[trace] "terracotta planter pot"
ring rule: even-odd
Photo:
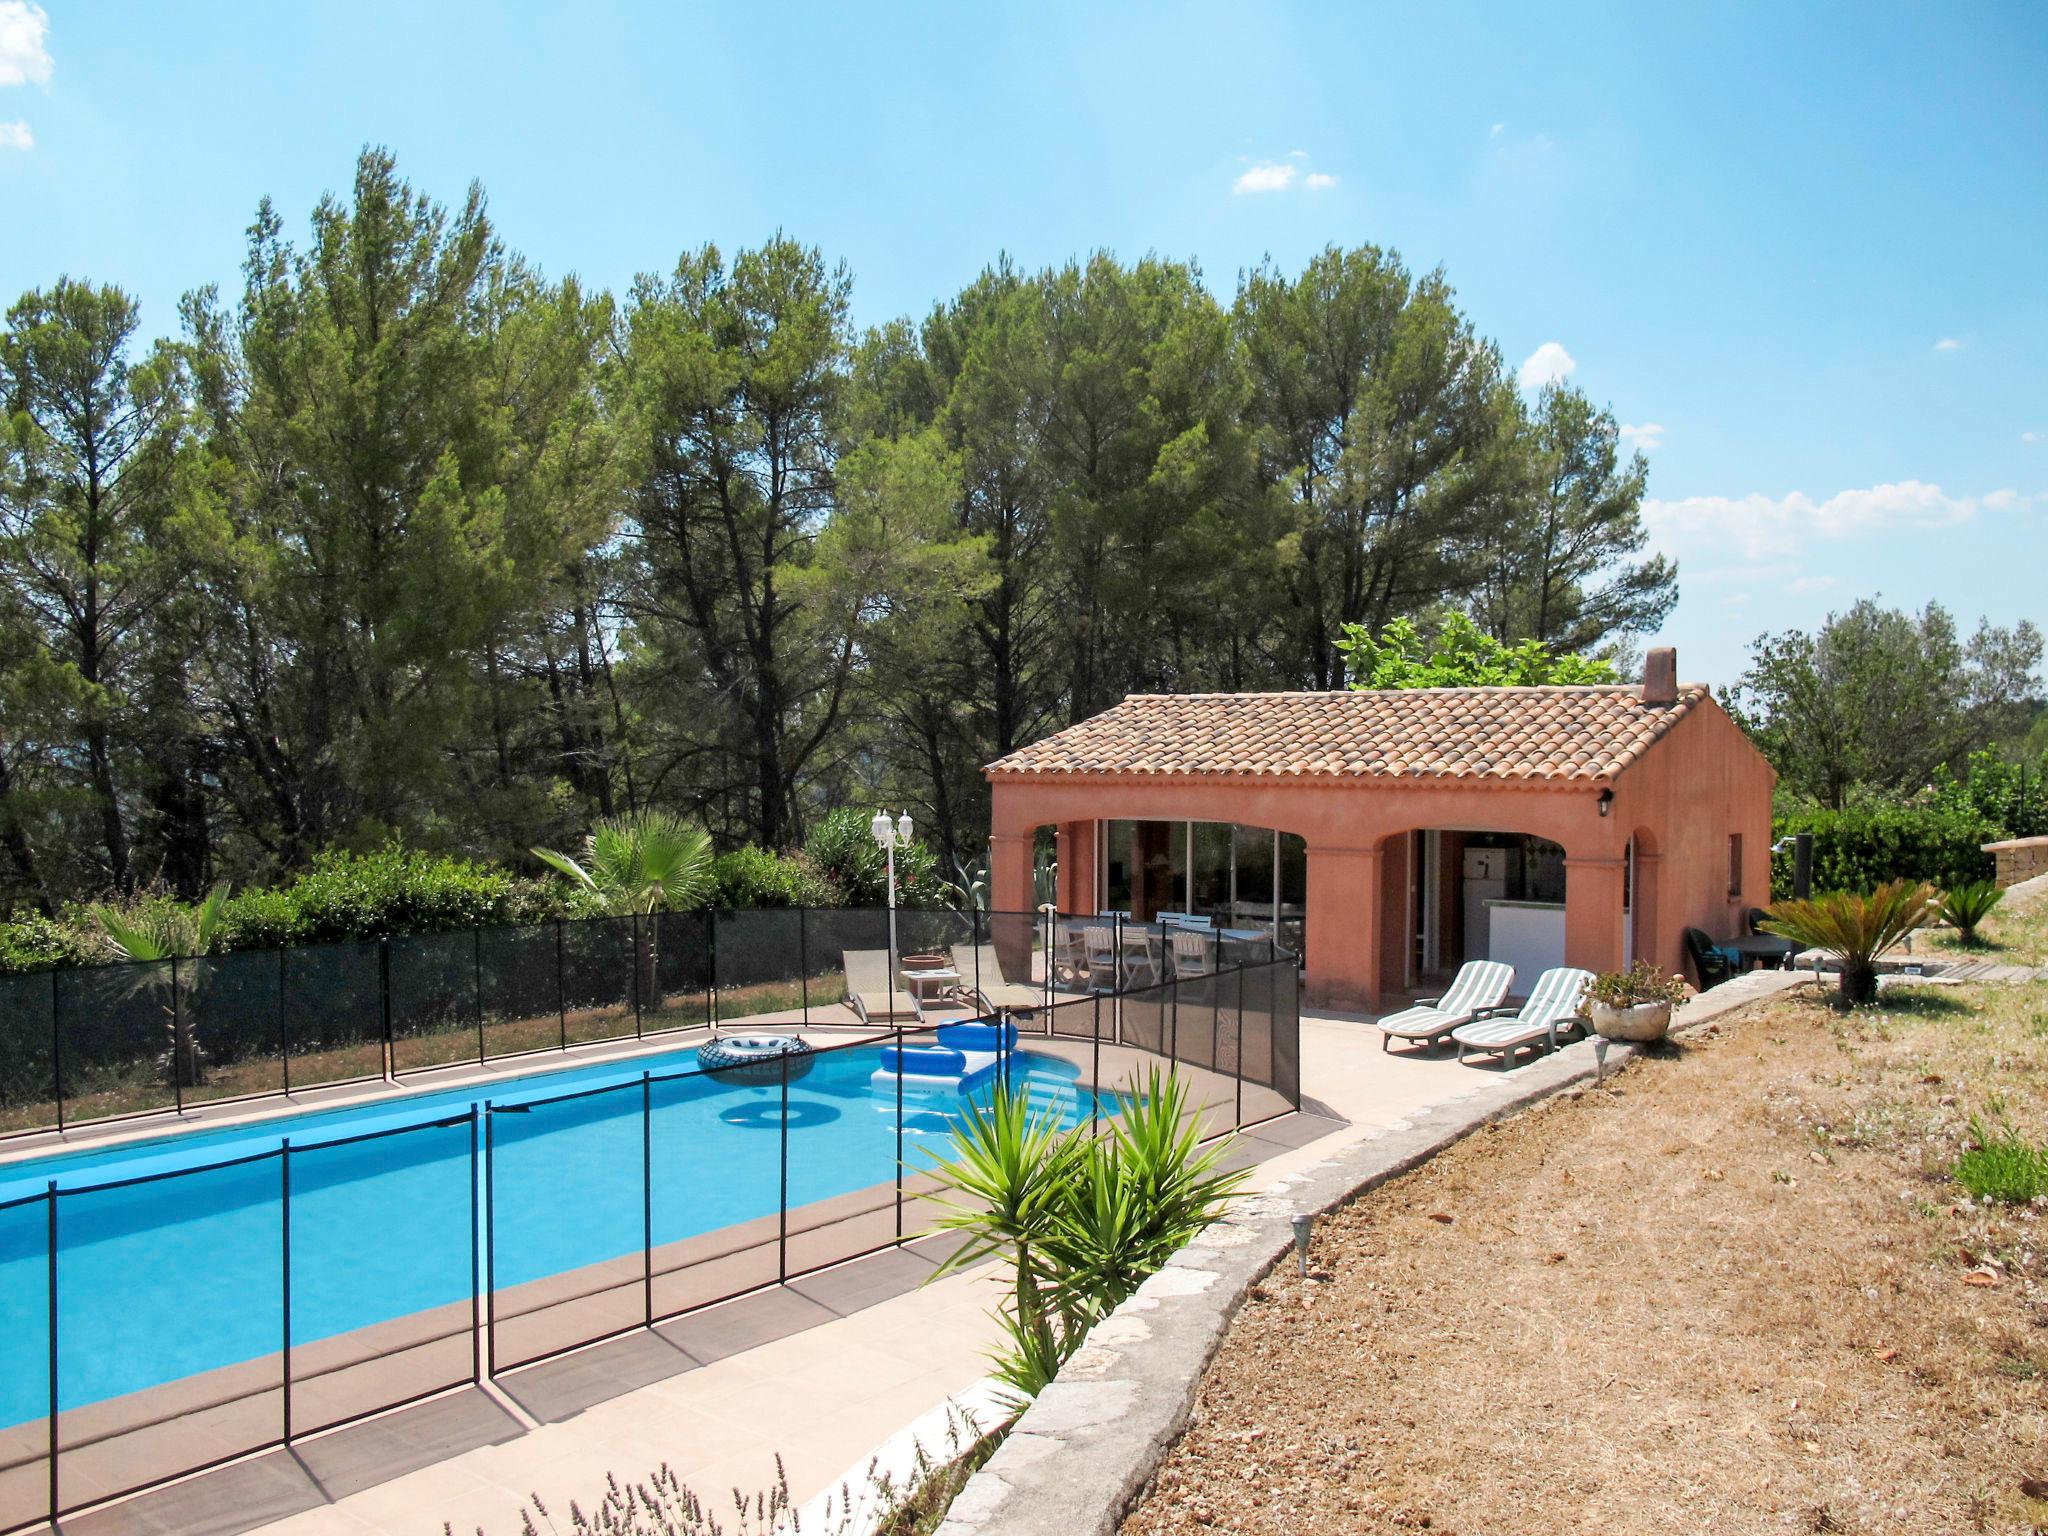
[[[900,968],[909,972],[944,969],[951,965],[951,957],[933,954],[908,954],[900,957]]]
[[[1668,1033],[1672,1007],[1669,1002],[1653,1002],[1624,1006],[1593,1001],[1588,1004],[1588,1014],[1596,1033],[1611,1040],[1643,1042],[1663,1039]]]

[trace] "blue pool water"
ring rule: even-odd
[[[809,1075],[791,1084],[785,1170],[779,1087],[745,1087],[698,1075],[642,1083],[642,1073],[691,1072],[695,1049],[451,1090],[0,1165],[0,1427],[47,1413],[47,1202],[3,1205],[58,1183],[57,1363],[65,1410],[278,1351],[283,1335],[283,1138],[290,1138],[291,1333],[295,1346],[470,1297],[472,1246],[471,1107],[485,1098],[516,1111],[492,1115],[491,1250],[499,1289],[640,1251],[645,1220],[660,1245],[775,1213],[785,1183],[791,1208],[895,1180],[898,1138],[895,1086],[874,1082],[879,1047],[822,1052]],[[1075,1125],[1096,1107],[1072,1063],[1023,1051],[1011,1063],[1040,1105]],[[958,1092],[906,1095],[902,1116],[904,1163],[919,1170],[965,1107]],[[643,1209],[642,1156],[653,1172]],[[650,1110],[643,1148],[642,1092]]]

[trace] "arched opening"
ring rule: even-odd
[[[1481,827],[1427,827],[1392,834],[1382,844],[1380,972],[1384,991],[1436,992],[1469,960],[1501,960],[1515,967],[1517,995],[1525,993],[1542,971],[1565,964],[1567,875],[1565,848],[1553,841],[1527,832]]]

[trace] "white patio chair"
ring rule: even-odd
[[[1095,992],[1116,992],[1119,970],[1119,956],[1115,930],[1107,926],[1089,925],[1083,929],[1084,967],[1088,986]]]
[[[1499,1006],[1513,984],[1513,968],[1504,962],[1468,961],[1461,967],[1448,991],[1440,999],[1431,999],[1376,1022],[1382,1033],[1383,1051],[1389,1048],[1393,1039],[1432,1045],[1483,1011]]]
[[[1158,984],[1163,978],[1162,954],[1165,948],[1164,930],[1156,933],[1143,928],[1127,926],[1121,929],[1122,945],[1122,972],[1124,988],[1131,989]]]
[[[1175,979],[1181,980],[1204,976],[1214,972],[1217,945],[1214,939],[1199,932],[1182,931],[1171,934],[1172,956]]]
[[[1590,971],[1560,966],[1543,972],[1529,998],[1518,1009],[1498,1008],[1484,1010],[1450,1032],[1462,1062],[1469,1051],[1498,1055],[1504,1067],[1513,1066],[1515,1053],[1523,1047],[1540,1045],[1554,1052],[1561,1030],[1587,1027],[1581,1010],[1584,987],[1593,979]]]

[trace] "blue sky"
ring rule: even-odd
[[[232,288],[255,201],[269,192],[296,233],[322,190],[343,189],[364,143],[387,144],[415,183],[448,200],[481,179],[504,238],[546,268],[616,288],[707,238],[729,249],[784,229],[849,262],[861,322],[923,312],[1003,250],[1033,267],[1096,248],[1196,258],[1220,295],[1264,255],[1292,268],[1324,243],[1392,245],[1418,268],[1441,265],[1513,367],[1561,365],[1649,448],[1654,537],[1682,561],[1682,603],[1666,629],[1687,678],[1732,681],[1757,631],[1810,623],[1859,596],[1948,604],[1963,620],[2041,618],[2048,529],[2048,8],[2023,4],[1670,6],[829,6],[255,4],[0,0],[0,296],[70,273],[123,284],[143,299],[147,327],[170,330],[179,293],[208,281]]]

